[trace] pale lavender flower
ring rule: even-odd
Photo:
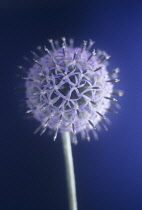
[[[109,57],[105,51],[89,51],[93,44],[92,39],[87,46],[87,41],[84,41],[81,47],[73,48],[73,41],[71,38],[69,45],[66,43],[66,39],[62,37],[62,47],[59,46],[58,41],[49,40],[52,50],[49,51],[45,46],[43,56],[39,57],[34,53],[34,65],[29,70],[26,78],[26,94],[28,110],[27,113],[32,113],[34,118],[41,123],[36,132],[40,130],[42,135],[48,127],[49,128],[55,131],[54,140],[56,139],[58,131],[61,132],[67,131],[75,137],[78,132],[89,140],[89,131],[91,130],[96,137],[96,130],[99,125],[106,127],[102,120],[106,119],[105,115],[107,111],[116,112],[109,108],[113,102],[118,101],[111,95],[123,95],[120,91],[116,92],[114,91],[113,82],[117,82],[120,80],[115,77],[119,70],[115,68],[112,72],[108,72],[107,67],[107,60]],[[39,49],[42,53],[42,48]]]

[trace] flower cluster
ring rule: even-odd
[[[41,135],[49,128],[55,131],[54,140],[56,139],[58,131],[62,132],[67,131],[74,135],[78,133],[84,134],[89,141],[89,133],[90,129],[96,136],[96,130],[99,124],[105,128],[107,128],[101,119],[106,119],[105,115],[107,111],[116,112],[109,108],[113,102],[117,101],[112,95],[117,95],[121,96],[123,92],[119,91],[115,92],[113,89],[113,82],[118,82],[116,75],[120,70],[115,68],[112,72],[108,72],[107,67],[107,60],[110,56],[104,51],[94,51],[90,52],[90,49],[94,43],[91,39],[88,45],[86,40],[84,41],[81,47],[75,48],[73,46],[73,39],[69,40],[69,44],[66,43],[66,39],[62,37],[62,47],[60,47],[58,41],[49,40],[52,48],[50,51],[44,46],[44,53],[41,47],[37,48],[44,54],[40,57],[34,52],[34,64],[29,68],[25,83],[27,103],[28,108],[27,113],[32,113],[33,117],[39,121],[40,125],[36,131],[41,130]]]

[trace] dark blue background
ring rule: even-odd
[[[0,4],[0,93],[0,130],[0,210],[68,210],[68,202],[67,197],[63,155],[60,136],[55,143],[52,141],[52,137],[45,135],[41,136],[32,134],[37,124],[33,121],[24,120],[24,112],[20,110],[20,99],[25,96],[15,94],[15,88],[18,84],[19,78],[17,75],[20,71],[15,67],[20,64],[25,64],[21,57],[24,55],[30,56],[30,50],[34,50],[37,45],[42,44],[46,44],[48,38],[55,39],[65,35],[67,38],[74,37],[78,46],[84,40],[91,38],[97,41],[95,47],[105,50],[112,56],[110,60],[111,64],[109,68],[119,67],[121,71],[120,76],[121,82],[117,85],[125,91],[125,96],[119,100],[122,107],[118,115],[109,114],[112,122],[108,132],[102,131],[100,134],[100,140],[95,142],[92,138],[90,143],[80,140],[78,146],[73,146],[73,153],[77,186],[78,210],[127,210],[131,209],[142,210],[142,110],[142,12],[142,4],[137,1],[69,1],[42,1],[42,4],[38,1],[13,1],[3,0]]]

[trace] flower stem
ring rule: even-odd
[[[69,210],[77,210],[77,206],[76,189],[75,180],[74,169],[72,153],[71,143],[70,136],[69,132],[65,132],[63,133],[62,134],[63,151],[64,155],[65,163],[65,165],[67,181],[68,192],[69,206]]]

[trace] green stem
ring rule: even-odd
[[[63,151],[64,153],[65,165],[67,181],[68,193],[69,205],[69,209],[72,210],[77,210],[77,206],[76,189],[75,180],[74,169],[72,153],[71,143],[70,136],[69,132],[65,132],[63,133],[62,134]]]

